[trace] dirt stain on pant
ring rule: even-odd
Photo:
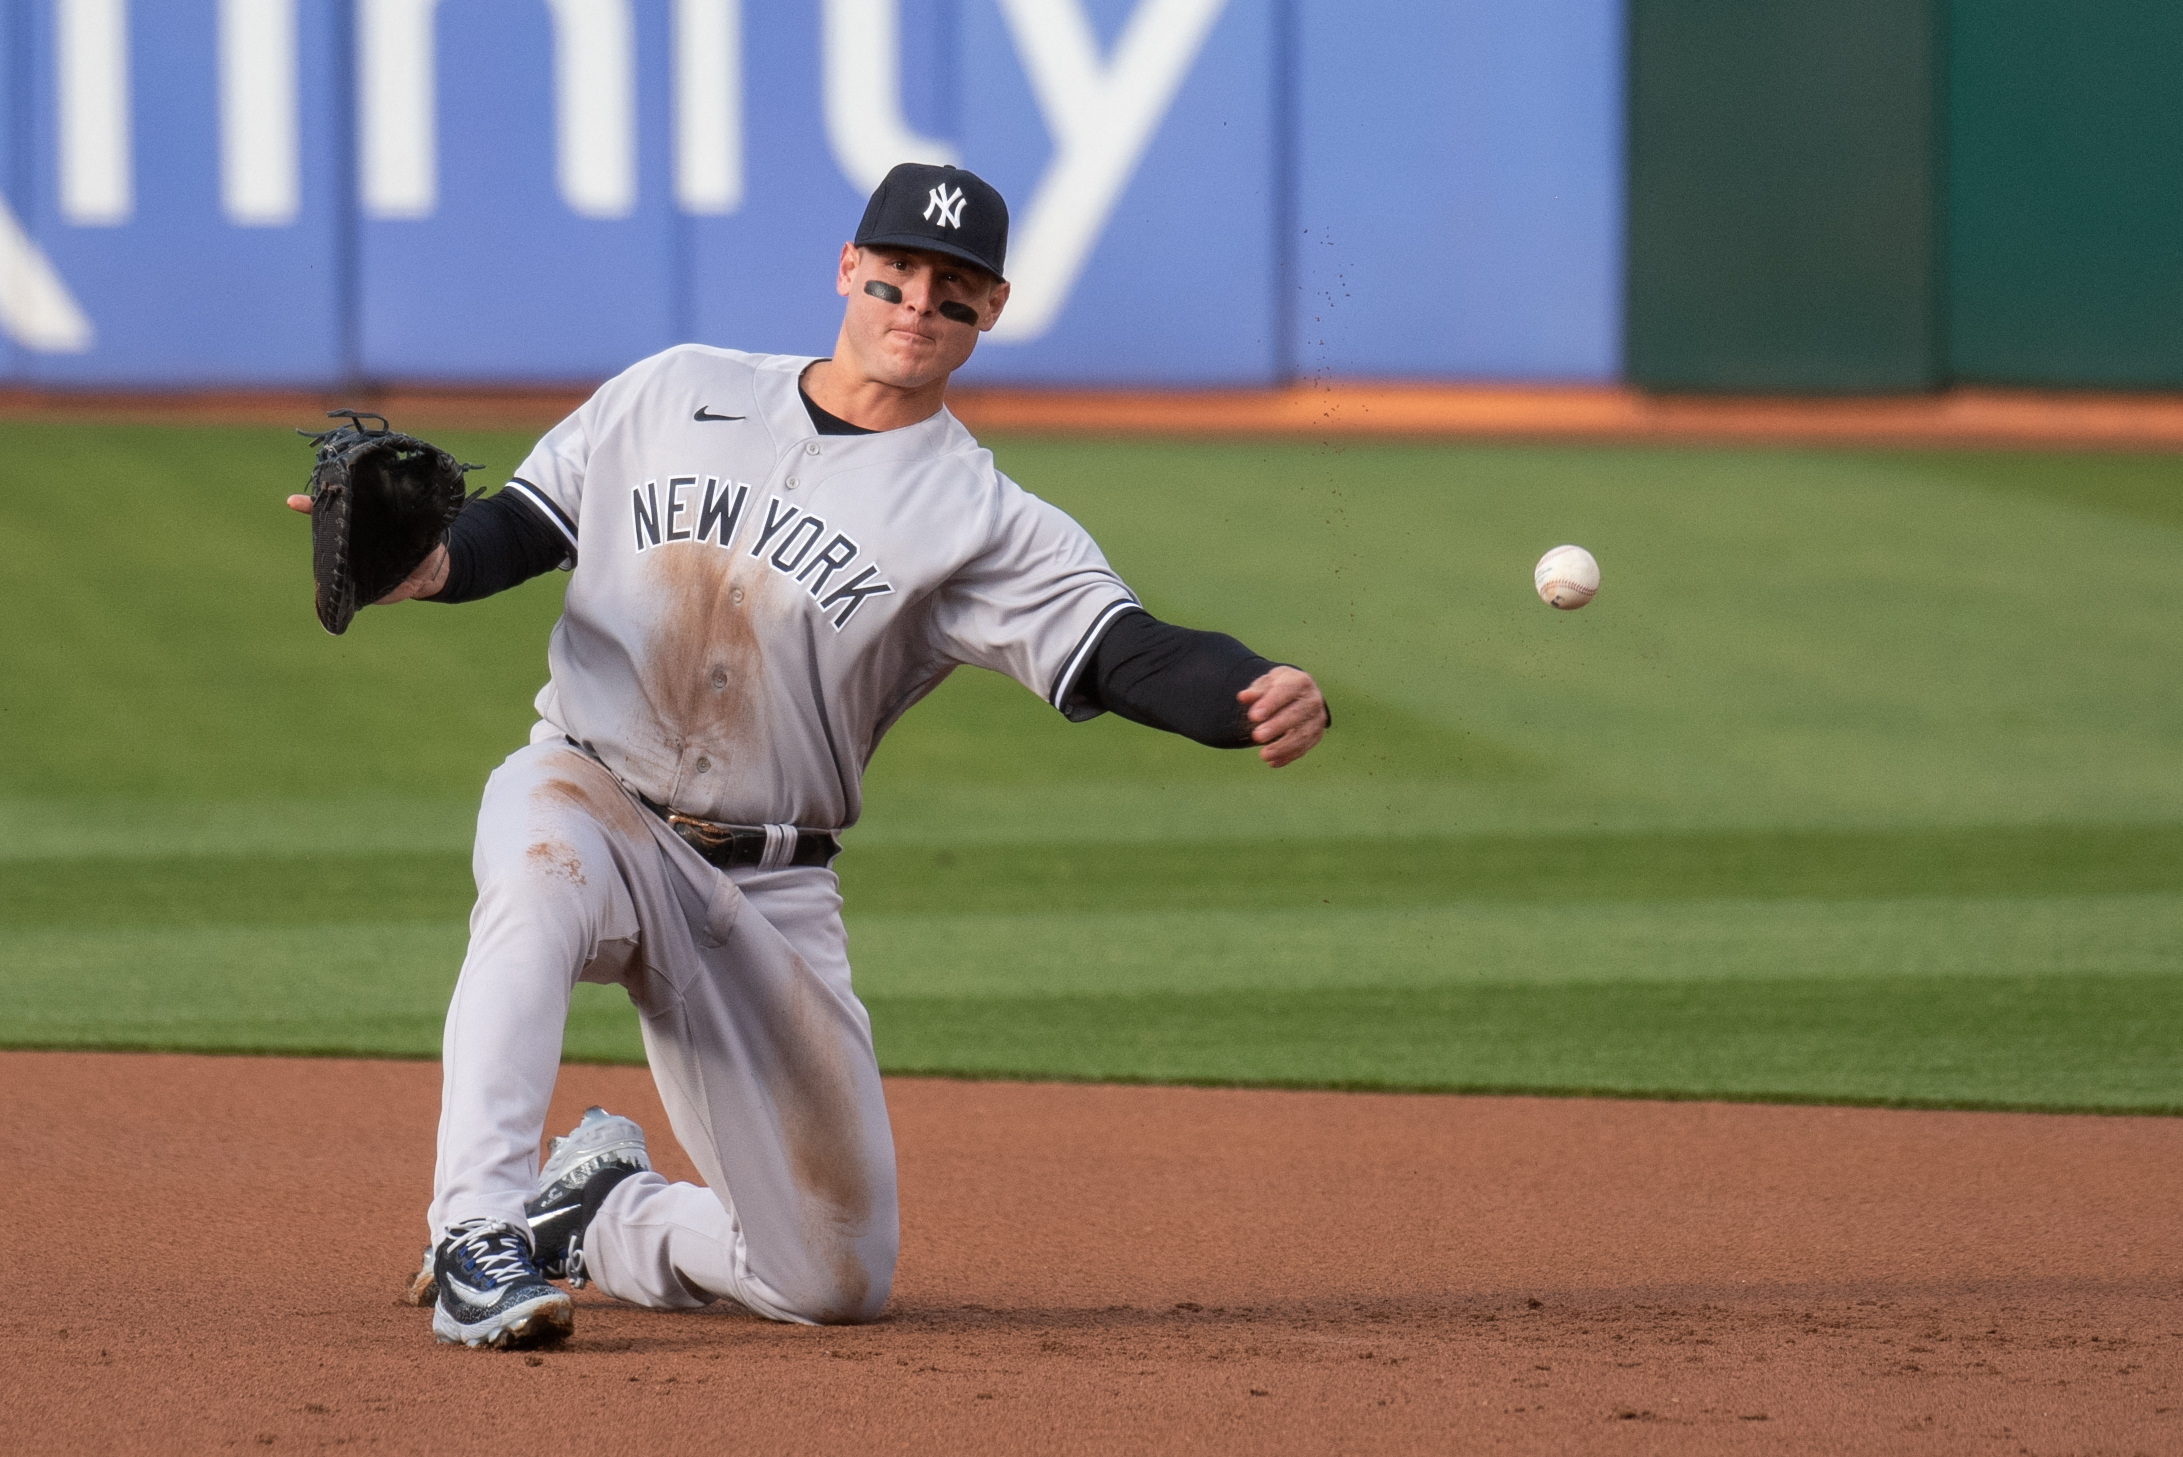
[[[580,860],[573,848],[564,841],[556,839],[542,839],[531,844],[526,853],[526,859],[535,873],[580,886],[587,883]]]
[[[598,824],[641,842],[650,839],[650,830],[643,813],[602,765],[571,748],[549,754],[542,765],[552,775],[532,789],[532,804],[548,809],[574,809]]]
[[[766,1010],[777,1030],[770,1042],[778,1057],[769,1080],[780,1118],[792,1175],[798,1189],[804,1247],[831,1272],[830,1306],[805,1313],[824,1324],[866,1320],[873,1275],[856,1245],[873,1219],[875,1196],[862,1142],[863,1107],[851,1061],[854,1039],[844,1036],[840,1008],[809,964],[791,952],[793,972],[785,1006]]]

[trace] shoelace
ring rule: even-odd
[[[529,1250],[520,1237],[507,1224],[477,1221],[449,1229],[450,1236],[457,1241],[454,1253],[496,1285],[528,1273]]]

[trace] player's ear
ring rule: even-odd
[[[854,243],[844,243],[837,268],[836,290],[838,295],[846,297],[852,292],[854,275],[860,261],[860,251]]]
[[[988,298],[979,327],[981,332],[990,331],[998,320],[1010,294],[1010,284],[1006,281],[1001,281],[994,286]]]

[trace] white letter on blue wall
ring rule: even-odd
[[[675,189],[677,203],[686,213],[708,215],[733,214],[743,198],[743,119],[740,0],[674,0]]]
[[[84,226],[113,226],[128,222],[133,210],[128,0],[57,0],[55,36],[61,214],[68,222]]]
[[[860,190],[873,190],[894,164],[907,161],[943,164],[959,164],[959,157],[950,144],[916,134],[902,112],[900,79],[901,54],[899,0],[824,0],[823,96],[827,138],[842,173]]]
[[[300,165],[295,0],[221,0],[219,15],[220,92],[223,206],[230,221],[240,226],[284,226],[294,223],[300,210]]]
[[[383,219],[416,219],[430,216],[436,205],[436,70],[434,16],[437,0],[357,0],[359,172],[360,203],[367,217]]]
[[[635,210],[637,191],[634,24],[628,0],[547,0],[554,20],[558,179],[563,200],[578,215],[606,219],[625,217]]]
[[[1141,0],[1116,45],[1111,60],[1102,67],[1097,38],[1077,0],[998,0],[1054,142],[1055,153],[1010,244],[1012,297],[993,334],[994,340],[1035,340],[1053,326],[1122,192],[1224,7],[1224,0]]]
[[[24,230],[11,210],[0,200],[0,327],[21,346],[41,352],[78,353],[89,350],[95,341],[93,327],[45,255]]]

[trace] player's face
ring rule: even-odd
[[[839,264],[837,291],[848,299],[842,331],[864,375],[899,388],[917,388],[944,377],[969,359],[980,333],[992,329],[1008,297],[1008,285],[977,268],[938,252],[846,245]],[[875,280],[884,288],[868,288]]]

